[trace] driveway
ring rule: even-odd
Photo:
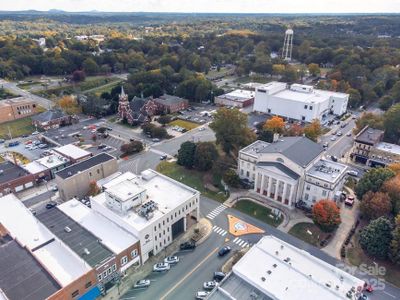
[[[329,255],[338,259],[341,259],[340,254],[340,249],[352,227],[355,223],[358,217],[359,213],[359,201],[351,190],[351,195],[355,197],[355,201],[353,207],[345,206],[344,203],[340,203],[341,214],[341,218],[342,222],[338,228],[332,239],[327,246],[322,249],[325,252],[329,254]]]

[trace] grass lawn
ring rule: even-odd
[[[112,89],[117,86],[121,84],[122,80],[116,80],[101,86],[93,88],[93,89],[86,90],[84,93],[86,94],[89,93],[94,94],[98,97],[100,97],[102,93],[107,92],[111,92]]]
[[[327,234],[321,231],[321,229],[315,225],[316,224],[303,222],[301,223],[295,224],[289,231],[288,233],[314,246],[319,247],[320,247],[319,242],[320,241],[324,239],[324,238]],[[311,236],[308,232],[309,230],[312,234]]]
[[[12,136],[15,137],[20,136],[24,134],[29,134],[36,130],[35,128],[32,124],[32,122],[31,117],[27,117],[25,118],[24,118],[8,122],[0,124],[0,138],[9,138],[9,133],[8,128],[9,126]]]
[[[186,129],[187,130],[191,130],[199,126],[199,124],[192,122],[184,120],[178,119],[173,121],[168,124],[170,126],[179,126]]]
[[[215,192],[205,188],[203,180],[205,173],[194,170],[188,170],[183,167],[178,165],[174,162],[167,162],[165,161],[160,163],[157,167],[157,171],[161,173],[193,188],[201,192],[205,196],[215,200],[219,202],[224,202],[227,198],[223,192]]]
[[[364,263],[370,267],[374,267],[375,263],[377,263],[379,267],[385,267],[385,274],[380,276],[377,273],[372,275],[382,278],[387,281],[400,288],[400,268],[396,266],[389,261],[380,260],[378,259],[374,259],[365,254],[358,242],[358,234],[355,234],[352,240],[351,247],[347,247],[347,259],[349,263],[355,266],[359,266]]]
[[[271,216],[271,209],[258,204],[253,202],[254,201],[246,200],[242,200],[240,201],[234,205],[234,208],[240,211],[256,218],[270,225],[275,227],[279,226],[282,222],[283,221],[283,217],[277,219],[276,220],[274,216]]]

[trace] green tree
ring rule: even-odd
[[[400,103],[393,105],[384,115],[384,120],[385,138],[389,141],[393,143],[398,144],[400,141]]]
[[[391,199],[387,193],[379,192],[374,193],[369,191],[363,196],[360,208],[362,215],[369,219],[376,219],[382,216],[388,216],[392,209]]]
[[[360,237],[359,241],[362,248],[370,255],[380,259],[386,259],[388,255],[390,245],[392,238],[392,225],[389,219],[383,217],[377,219],[372,221],[366,226],[361,230]]]
[[[177,164],[178,164],[187,168],[192,168],[194,164],[195,153],[196,151],[196,144],[192,142],[188,141],[185,141],[187,142],[182,143],[178,152]]]
[[[385,111],[386,111],[394,104],[394,100],[392,96],[388,95],[386,95],[379,99],[378,105],[379,103],[379,108]]]
[[[161,139],[169,137],[168,136],[168,134],[165,128],[161,127],[154,127],[151,132],[151,135],[152,137]]]
[[[384,182],[395,176],[395,173],[391,169],[387,168],[374,168],[365,173],[361,179],[360,179],[355,188],[355,192],[358,198],[362,199],[365,194],[369,191],[375,192],[379,191],[382,186]]]
[[[395,219],[395,227],[393,231],[392,232],[392,239],[390,243],[390,247],[389,256],[390,260],[398,265],[400,265],[400,213]]]
[[[361,102],[362,98],[360,92],[356,89],[352,88],[348,88],[350,89],[347,89],[346,93],[349,94],[349,107],[354,108],[358,108],[361,104]]]
[[[236,174],[235,170],[231,169],[228,169],[223,175],[223,179],[225,183],[232,187],[234,187],[236,188],[240,186],[240,179],[238,175]]]
[[[320,75],[321,71],[318,65],[319,64],[312,63],[308,65],[308,69],[310,73],[314,76]]]
[[[247,123],[247,118],[246,114],[242,113],[238,109],[234,109],[220,108],[214,116],[214,121],[210,124],[210,128],[215,132],[217,144],[221,145],[225,153],[230,153],[232,150],[237,152],[240,148],[247,145],[256,139],[255,134],[248,128]]]
[[[357,133],[361,131],[364,127],[368,125],[372,128],[379,129],[383,129],[383,117],[380,115],[369,112],[368,112],[361,114],[361,117],[356,120],[356,128],[354,129],[355,133]]]
[[[194,167],[200,171],[207,171],[211,169],[215,161],[218,157],[218,152],[213,142],[201,142],[196,145],[196,148],[194,156]]]
[[[160,116],[158,119],[158,123],[159,123],[164,126],[169,123],[171,122],[171,117],[167,115],[163,115],[165,116]]]
[[[126,155],[131,155],[129,154],[137,153],[143,151],[144,147],[142,142],[138,141],[132,141],[132,142],[125,144],[122,145],[120,150]]]
[[[99,67],[95,61],[91,58],[87,58],[83,63],[82,66],[86,74],[93,75],[98,73],[99,71]]]

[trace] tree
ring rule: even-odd
[[[87,73],[85,74],[93,75],[98,73],[99,71],[99,67],[95,61],[91,58],[87,58],[83,63],[82,65],[84,70]]]
[[[143,151],[144,147],[142,142],[138,141],[130,141],[132,142],[128,143],[122,145],[120,150],[126,155],[131,155],[129,154],[137,153]]]
[[[178,152],[177,164],[178,164],[187,168],[192,168],[194,164],[194,160],[196,149],[196,144],[192,142],[188,141],[187,141],[183,143],[182,143]]]
[[[286,135],[289,136],[299,136],[303,135],[304,131],[303,127],[299,124],[298,123],[294,123],[290,125],[290,126],[286,131]]]
[[[317,142],[319,137],[322,133],[322,128],[319,120],[315,119],[309,124],[304,127],[304,135],[315,142]]]
[[[164,126],[169,123],[171,122],[171,117],[167,115],[163,115],[165,116],[160,116],[158,119],[158,123],[159,123]]]
[[[235,170],[231,169],[228,169],[223,175],[223,179],[225,183],[232,187],[234,187],[236,188],[240,186],[240,179],[238,175],[236,174]]]
[[[346,93],[349,94],[349,107],[353,108],[357,108],[361,105],[361,101],[362,99],[360,92],[356,89],[352,88],[348,88],[350,89],[347,89]]]
[[[369,191],[375,192],[379,191],[385,181],[395,176],[394,172],[388,168],[375,168],[368,171],[368,172],[364,173],[363,177],[360,179],[355,188],[355,192],[358,198],[362,199],[364,195]]]
[[[168,134],[165,128],[159,127],[154,127],[151,132],[151,135],[152,137],[161,139],[169,137],[168,136]]]
[[[369,191],[363,196],[360,208],[362,215],[370,219],[376,219],[382,216],[386,216],[392,211],[392,206],[390,198],[387,193],[379,192],[374,193]]]
[[[394,163],[392,164],[391,164],[387,167],[397,174],[400,174],[400,163]]]
[[[314,76],[316,76],[320,74],[321,72],[320,68],[319,68],[318,64],[312,63],[308,65],[308,69],[310,73]]]
[[[88,195],[93,197],[94,196],[98,195],[101,191],[95,180],[91,180],[89,184],[89,190]]]
[[[398,216],[395,219],[395,227],[393,231],[392,232],[392,239],[390,245],[389,257],[392,262],[398,264],[396,265],[400,265],[400,215],[396,215]]]
[[[273,142],[274,133],[273,132],[269,130],[261,129],[261,130],[258,135],[258,139],[266,142],[271,143]]]
[[[368,254],[381,259],[386,259],[389,251],[389,247],[392,239],[392,225],[388,218],[381,217],[377,219],[372,221],[366,226],[361,230],[360,237],[359,241],[361,246]]]
[[[263,128],[267,130],[271,131],[274,133],[282,133],[285,127],[285,123],[282,117],[274,116],[272,118],[268,119],[265,123]]]
[[[313,219],[314,223],[318,226],[324,231],[331,232],[338,227],[341,222],[340,211],[335,202],[328,199],[324,199],[317,202],[313,207],[312,211]]]
[[[383,129],[383,117],[380,115],[369,112],[368,112],[361,114],[361,117],[356,120],[356,127],[354,131],[357,133],[361,131],[364,127],[368,125],[372,128],[379,129]]]
[[[218,157],[218,152],[213,142],[201,142],[196,145],[196,148],[194,156],[194,167],[200,171],[207,171],[211,169],[213,165],[213,164]]]
[[[210,124],[210,128],[215,132],[217,144],[221,144],[224,152],[229,153],[234,150],[237,151],[242,147],[247,145],[254,141],[256,137],[254,133],[248,128],[247,123],[247,115],[241,112],[237,109],[220,108],[214,116],[214,121]]]
[[[393,209],[394,214],[396,215],[400,213],[400,173],[395,173],[398,174],[394,177],[386,181],[383,185],[381,189],[388,194],[389,198],[390,198]]]
[[[73,72],[72,76],[72,80],[75,82],[80,82],[85,80],[86,76],[85,72],[81,70],[77,70]]]
[[[398,144],[400,141],[400,103],[393,105],[384,115],[384,122],[385,138],[389,141]]]
[[[75,97],[71,96],[63,96],[58,102],[58,104],[60,107],[66,114],[71,115],[77,114],[81,112],[81,108],[78,103]]]

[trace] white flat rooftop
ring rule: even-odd
[[[55,149],[54,150],[61,154],[62,154],[76,160],[81,158],[87,156],[91,155],[91,153],[79,147],[72,144],[68,144],[63,146],[62,146]]]
[[[256,92],[245,90],[238,89],[231,92],[218,96],[220,98],[236,101],[246,101],[246,100],[254,98]]]
[[[307,175],[315,177],[323,180],[329,182],[333,183],[336,182],[347,169],[347,166],[343,164],[323,159],[321,159],[315,163],[307,172]]]
[[[270,145],[270,143],[260,140],[258,140],[240,150],[243,154],[251,155],[256,157],[260,156],[259,151]]]
[[[42,165],[48,169],[50,169],[55,168],[64,164],[69,161],[68,159],[59,155],[55,154],[50,154],[52,155],[46,156],[44,157],[36,160],[36,162]]]
[[[400,155],[400,145],[392,144],[383,142],[379,142],[375,147],[376,149],[393,154],[398,155]]]
[[[41,164],[36,161],[33,161],[23,166],[22,167],[27,171],[32,174],[37,174],[46,170],[47,170],[47,168]]]
[[[147,190],[141,185],[140,184],[139,177],[135,179],[122,181],[111,186],[107,189],[107,192],[114,195],[114,196],[122,201],[126,201],[139,194]]]
[[[327,300],[348,299],[345,294],[354,287],[363,286],[363,281],[313,256],[307,252],[297,248],[273,236],[265,236],[246,253],[233,267],[234,274],[258,289],[272,299],[281,299],[290,300],[299,299],[299,294],[301,299],[322,299]]]
[[[183,204],[192,197],[199,192],[198,191],[176,181],[153,170],[147,170],[141,173],[145,173],[147,180],[140,177],[130,172],[127,172],[107,183],[104,187],[108,189],[113,186],[113,182],[116,184],[121,182],[121,180],[125,180],[133,178],[137,178],[140,187],[146,189],[147,201],[153,200],[158,205],[158,209],[153,212],[153,217],[149,220],[141,216],[131,209],[127,214],[119,214],[107,207],[105,193],[102,193],[90,199],[94,201],[110,210],[117,215],[128,224],[140,231],[155,222],[166,214]]]
[[[94,235],[99,238],[102,244],[103,244],[116,254],[120,253],[128,248],[138,242],[137,238],[116,224],[75,199],[73,199],[58,206],[59,209]]]
[[[53,235],[24,205],[15,195],[10,194],[0,198],[0,222],[21,245],[27,247],[46,269],[63,287],[90,271],[90,267],[62,242]]]

